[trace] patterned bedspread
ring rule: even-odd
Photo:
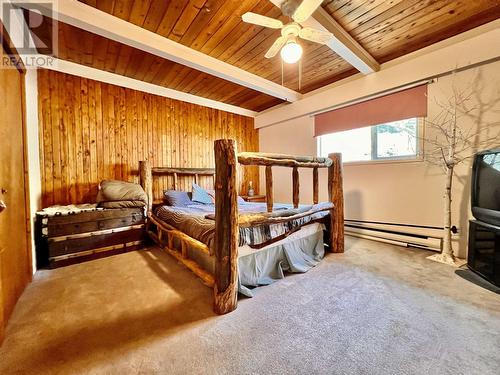
[[[286,217],[301,213],[300,217],[287,221],[269,224],[262,224],[239,228],[239,246],[248,245],[252,247],[259,247],[277,238],[282,237],[306,224],[319,220],[328,215],[328,211],[319,211],[322,209],[326,209],[331,203],[322,203],[315,205],[302,205],[295,210],[292,205],[282,204],[274,204],[272,218]],[[212,248],[215,234],[215,221],[210,216],[214,214],[215,206],[203,204],[193,204],[186,207],[166,206],[166,205],[158,207],[155,212],[155,216],[162,221],[175,227],[190,236],[204,243],[208,246]],[[240,203],[238,207],[240,214],[253,214],[266,212],[266,203],[247,203]]]

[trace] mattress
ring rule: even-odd
[[[284,204],[274,204],[273,219],[298,214],[303,214],[296,218],[279,222],[239,227],[239,247],[246,245],[254,248],[258,248],[272,241],[286,236],[309,223],[320,221],[328,214],[328,210],[324,210],[330,203],[322,203],[315,205],[302,205],[295,209],[290,205]],[[155,216],[160,220],[172,226],[212,248],[215,235],[215,222],[213,218],[215,209],[215,205],[194,204],[183,207],[161,205],[155,211]],[[245,202],[238,205],[239,214],[266,214],[267,209],[265,203],[255,203]]]

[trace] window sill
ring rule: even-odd
[[[420,157],[415,157],[417,158],[399,159],[377,160],[358,161],[344,162],[343,163],[344,166],[357,166],[364,165],[385,164],[392,164],[413,163],[419,163],[424,161],[424,159]]]

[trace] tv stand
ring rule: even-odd
[[[497,226],[476,220],[470,220],[469,225],[468,268],[475,272],[496,286],[500,287],[500,226]]]

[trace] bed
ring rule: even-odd
[[[323,239],[324,219],[332,205],[326,204],[305,205],[295,209],[290,205],[275,205],[275,212],[282,212],[293,213],[300,217],[287,221],[239,227],[238,254],[238,292],[250,297],[254,296],[250,288],[269,284],[284,277],[285,272],[305,272],[317,264],[322,258],[324,254]],[[213,253],[215,238],[215,205],[210,205],[193,202],[185,206],[177,206],[161,205],[153,210],[155,220],[175,228],[207,246],[208,252],[201,251],[187,243],[185,251],[188,258],[194,260],[204,271],[210,274],[215,274],[215,265]],[[238,215],[258,214],[266,211],[266,204],[238,201]],[[173,241],[171,247],[178,249],[182,246],[179,241]]]
[[[238,292],[251,297],[253,287],[268,284],[284,277],[285,272],[305,272],[320,262],[324,255],[324,242],[332,252],[343,252],[343,210],[341,154],[332,154],[325,158],[256,153],[237,153],[234,140],[215,140],[215,169],[152,167],[148,161],[140,162],[140,181],[148,197],[148,213],[147,232],[156,243],[180,261],[202,279],[204,283],[214,289],[214,311],[220,315],[236,309]],[[153,197],[153,178],[167,175],[172,175],[174,190],[180,177],[188,177],[198,182],[200,176],[213,177],[215,204],[203,204],[192,202],[176,206],[165,205],[159,197]],[[237,194],[238,163],[244,165],[264,166],[266,170],[266,203],[250,203],[242,201]],[[290,167],[292,171],[293,204],[277,204],[273,203],[272,170],[274,166]],[[313,204],[299,204],[299,168],[313,168]],[[328,168],[328,180],[329,202],[318,203],[319,187],[318,172],[320,168]]]

